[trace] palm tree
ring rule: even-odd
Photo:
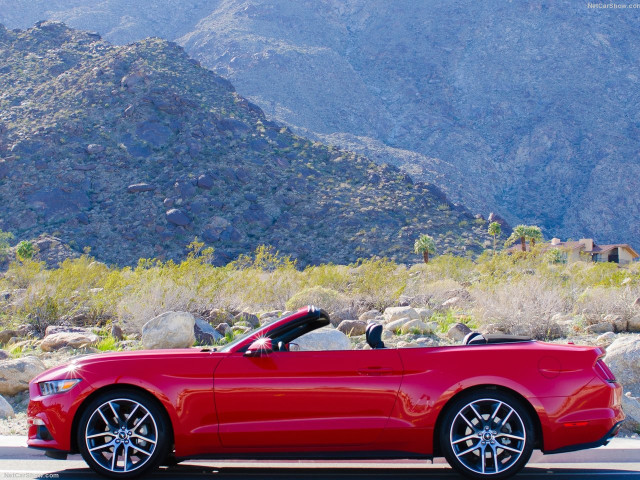
[[[523,225],[517,225],[513,230],[511,234],[505,243],[505,246],[509,246],[519,240],[521,244],[522,251],[526,253],[526,248],[527,226]]]
[[[527,226],[526,229],[526,236],[529,240],[530,242],[530,247],[532,248],[534,247],[536,242],[538,242],[542,241],[543,237],[542,233],[539,227],[535,226]]]
[[[423,255],[424,263],[428,263],[429,259],[429,253],[434,254],[436,250],[435,243],[432,237],[423,233],[415,242],[414,245],[414,251],[418,254],[422,253]]]
[[[496,239],[501,233],[501,226],[499,222],[491,222],[488,228],[488,233],[493,236],[493,253],[495,257],[496,249]]]

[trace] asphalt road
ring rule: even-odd
[[[164,468],[147,478],[167,480],[187,478],[209,478],[217,480],[259,479],[263,480],[290,479],[339,480],[359,480],[363,479],[382,480],[400,479],[405,480],[417,479],[428,480],[463,478],[452,471],[443,459],[437,458],[434,463],[409,461],[342,461],[338,462],[318,461],[277,461],[273,462],[219,461],[190,461],[171,468]],[[514,478],[527,480],[557,478],[566,479],[580,479],[591,478],[601,480],[615,479],[640,480],[640,440],[624,439],[614,439],[609,446],[580,452],[545,456],[535,451],[527,467]],[[90,470],[78,455],[71,456],[65,461],[48,459],[42,452],[25,448],[25,437],[0,437],[0,478],[27,479],[89,479],[96,480],[100,478]]]

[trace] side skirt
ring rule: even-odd
[[[378,459],[382,460],[389,459],[410,459],[431,460],[435,457],[431,455],[418,454],[413,452],[393,451],[361,451],[357,452],[302,452],[288,453],[284,452],[272,453],[219,453],[205,454],[189,457],[179,457],[179,460],[185,460],[190,458],[207,459],[216,459],[220,460],[225,459],[262,460],[367,460]]]

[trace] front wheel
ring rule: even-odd
[[[126,479],[137,477],[156,467],[167,455],[171,439],[169,423],[163,410],[149,397],[134,391],[114,391],[97,397],[87,407],[80,418],[77,439],[79,450],[84,460],[95,472],[111,478]]]
[[[479,479],[489,478],[502,479],[512,476],[522,469],[530,458],[534,443],[534,431],[532,421],[527,411],[520,401],[508,393],[495,390],[481,390],[465,395],[458,399],[447,409],[440,429],[439,440],[444,455],[450,465],[460,473],[470,478]]]

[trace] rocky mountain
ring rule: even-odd
[[[415,182],[396,167],[376,164],[365,157],[302,138],[277,123],[267,120],[260,108],[236,93],[231,83],[199,65],[176,44],[155,38],[119,47],[105,42],[96,34],[73,30],[58,22],[42,22],[27,31],[0,29],[0,229],[12,232],[16,238],[32,238],[42,233],[51,233],[80,252],[87,246],[100,261],[130,265],[142,257],[181,258],[195,236],[215,247],[215,260],[222,264],[265,243],[297,258],[301,264],[324,262],[350,262],[373,255],[388,256],[407,263],[421,260],[411,250],[419,233],[435,235],[439,252],[479,253],[487,240],[485,224],[463,207],[452,205],[441,191],[429,184]]]
[[[118,44],[156,34],[177,40],[195,58],[232,81],[242,95],[260,106],[270,118],[289,124],[298,133],[360,151],[376,161],[398,164],[416,179],[436,182],[455,201],[461,201],[477,212],[497,211],[511,223],[540,224],[547,236],[573,237],[590,236],[602,242],[629,242],[639,249],[640,223],[632,221],[639,213],[640,82],[638,10],[591,8],[588,3],[568,0],[519,2],[458,0],[450,2],[395,0],[329,0],[315,1],[265,0],[184,0],[178,9],[167,0],[144,2],[140,0],[0,0],[0,20],[12,26],[27,27],[40,18],[57,18],[74,26],[96,30]]]

